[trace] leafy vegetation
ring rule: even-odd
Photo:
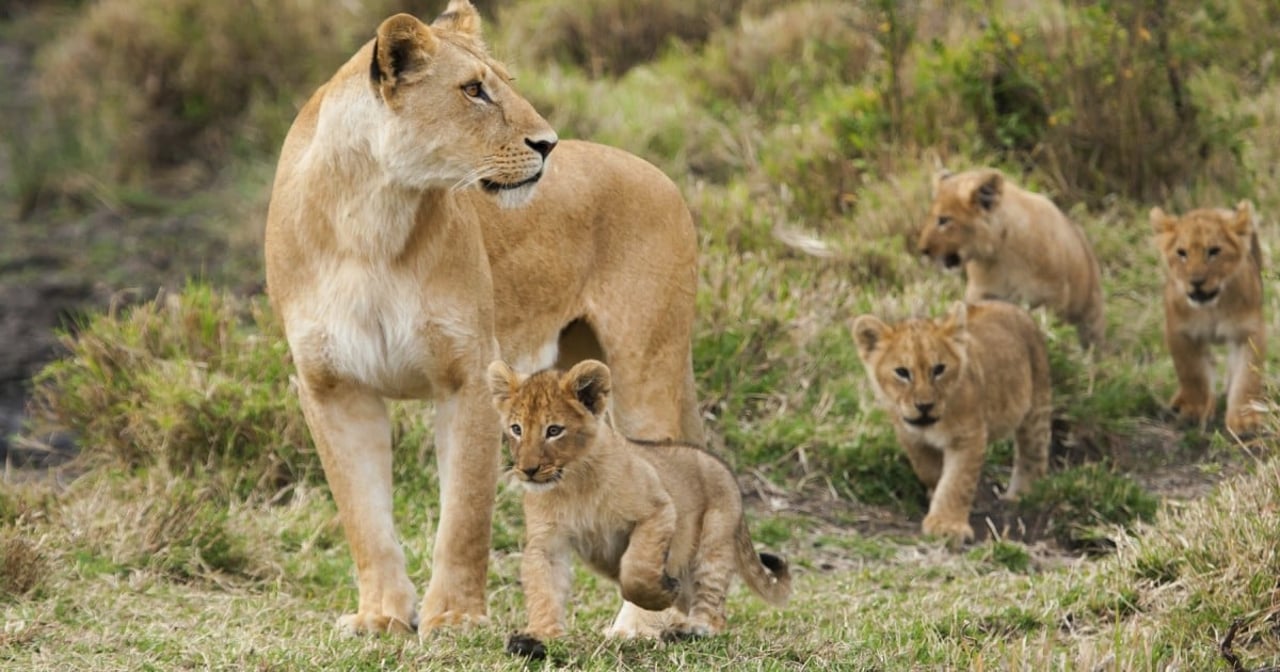
[[[655,163],[680,183],[697,221],[702,251],[694,361],[702,408],[719,450],[741,475],[758,544],[783,551],[796,567],[797,599],[777,612],[735,589],[727,636],[679,645],[598,641],[617,603],[607,584],[578,569],[569,638],[550,647],[554,664],[590,669],[708,667],[902,669],[1213,669],[1225,628],[1240,620],[1236,649],[1248,666],[1275,664],[1280,482],[1274,434],[1243,444],[1219,430],[1183,431],[1161,412],[1175,381],[1161,338],[1160,278],[1144,214],[1154,204],[1173,210],[1254,199],[1268,258],[1275,256],[1280,194],[1280,76],[1273,45],[1280,9],[1262,0],[1140,2],[722,2],[542,0],[485,9],[492,48],[518,75],[516,85],[562,134],[622,146]],[[511,668],[501,639],[524,620],[518,570],[522,521],[516,494],[499,491],[490,584],[492,626],[413,639],[338,640],[331,620],[355,603],[353,567],[290,384],[288,350],[266,302],[252,290],[260,281],[260,234],[275,155],[298,105],[394,10],[439,11],[399,2],[196,3],[185,0],[35,0],[0,12],[0,54],[29,67],[5,69],[0,135],[0,271],[26,282],[46,275],[21,264],[23,257],[51,258],[125,299],[67,324],[60,358],[35,380],[30,447],[56,426],[73,431],[83,456],[66,470],[39,475],[12,469],[0,498],[0,666],[26,669],[228,667],[379,669],[385,666]],[[959,553],[917,534],[927,499],[875,403],[847,329],[854,316],[936,314],[961,295],[963,283],[915,260],[914,236],[928,206],[928,177],[940,163],[955,169],[996,164],[1021,184],[1048,194],[1089,232],[1104,267],[1110,345],[1096,354],[1080,352],[1072,332],[1041,311],[1055,378],[1054,470],[1017,506],[995,500],[1009,472],[1009,447],[993,446],[975,512],[982,541]],[[414,582],[428,579],[438,494],[427,405],[394,404],[396,516]],[[1267,293],[1268,330],[1280,334],[1280,297]],[[151,301],[117,290],[165,286]]]

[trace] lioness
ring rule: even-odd
[[[945,535],[962,542],[974,537],[968,520],[988,443],[1012,437],[1016,443],[1013,470],[1005,498],[1016,499],[1046,472],[1051,430],[1052,397],[1046,343],[1040,328],[1022,308],[994,300],[972,304],[956,303],[944,319],[913,319],[889,326],[873,315],[858,316],[851,329],[875,393],[892,416],[896,434],[917,476],[931,492],[930,506],[922,525],[924,533]]]
[[[1150,220],[1166,274],[1164,290],[1165,340],[1172,357],[1179,385],[1170,405],[1184,419],[1204,425],[1214,414],[1211,344],[1227,343],[1229,368],[1226,427],[1239,435],[1256,430],[1262,419],[1262,383],[1266,343],[1263,315],[1262,259],[1251,203],[1242,200],[1233,211],[1225,209],[1196,209],[1180,217],[1167,214],[1158,207],[1151,209]]]
[[[625,601],[651,611],[674,607],[685,616],[663,634],[665,639],[716,634],[724,628],[726,592],[735,573],[741,572],[750,588],[773,605],[785,604],[791,591],[787,563],[776,555],[755,553],[746,523],[737,482],[725,464],[699,448],[670,443],[641,443],[628,440],[614,430],[606,418],[611,388],[610,368],[596,360],[585,360],[566,372],[547,370],[524,377],[499,360],[488,367],[489,388],[509,436],[514,475],[523,486],[526,535],[521,571],[529,618],[528,627],[508,642],[510,652],[540,657],[546,653],[541,640],[563,635],[571,576],[570,553],[574,550],[591,568],[618,583]],[[626,622],[615,623],[612,634],[631,635]]]
[[[1081,345],[1102,347],[1106,327],[1099,265],[1092,247],[1082,228],[1067,218],[1047,197],[1020,188],[994,169],[979,169],[956,174],[944,170],[935,174],[929,219],[921,232],[917,246],[923,255],[950,269],[963,266],[967,281],[965,300],[972,303],[988,298],[1024,303],[1033,308],[1043,305],[1076,328]]]
[[[621,151],[583,142],[560,142],[545,120],[510,87],[508,71],[485,52],[478,13],[466,0],[454,0],[431,26],[403,13],[386,19],[372,38],[303,106],[283,145],[269,210],[265,239],[268,288],[297,368],[297,389],[356,563],[359,610],[338,620],[346,631],[413,630],[485,618],[486,569],[500,449],[499,423],[484,381],[485,366],[501,353],[528,371],[593,354],[607,356],[617,379],[617,423],[629,432],[649,438],[701,442],[703,432],[694,397],[690,350],[696,283],[696,238],[689,213],[676,186],[650,164]],[[431,579],[419,610],[392,519],[391,430],[383,398],[428,398],[436,400],[435,445],[441,483],[441,504]]]

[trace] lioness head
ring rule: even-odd
[[[530,199],[558,137],[551,127],[509,84],[511,77],[503,65],[490,58],[481,37],[479,14],[467,0],[452,0],[445,12],[429,26],[408,14],[393,15],[381,24],[373,44],[369,73],[371,89],[383,106],[372,150],[397,180],[409,186],[459,188],[476,184],[500,197],[501,204],[514,207]]]
[[[933,199],[928,219],[921,232],[918,242],[918,248],[923,256],[949,269],[959,268],[973,256],[978,245],[982,244],[987,226],[987,217],[1000,205],[1004,183],[1003,175],[995,169],[984,169],[955,174],[943,170],[935,174],[933,184]]]
[[[526,377],[520,376],[503,361],[493,361],[488,370],[488,384],[495,405],[501,414],[510,442],[513,475],[530,491],[544,491],[553,488],[583,455],[589,452],[596,439],[611,389],[611,375],[607,365],[595,360],[585,360],[566,372],[545,370]]]
[[[1167,214],[1157,206],[1150,211],[1150,220],[1155,236],[1155,243],[1162,255],[1168,278],[1187,299],[1191,306],[1207,306],[1216,303],[1227,281],[1246,264],[1251,252],[1251,241],[1253,230],[1253,210],[1249,201],[1241,201],[1234,211],[1209,208],[1194,210],[1180,217]]]
[[[937,320],[913,319],[890,325],[871,315],[862,315],[855,320],[852,329],[859,353],[877,394],[891,411],[897,414],[906,425],[918,429],[927,428],[946,416],[948,400],[953,387],[962,378],[967,361],[968,332],[966,327],[967,309],[964,303],[957,302],[946,317]]]

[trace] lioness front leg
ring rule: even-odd
[[[1232,343],[1229,357],[1230,384],[1227,399],[1227,413],[1226,426],[1230,431],[1239,435],[1246,435],[1258,430],[1263,418],[1263,411],[1258,408],[1263,395],[1262,382],[1262,373],[1266,358],[1265,347],[1265,338],[1262,333],[1257,333],[1240,343]]]
[[[968,521],[984,459],[986,446],[986,432],[982,431],[970,436],[956,438],[943,452],[943,470],[922,526],[924,533],[947,536],[954,542],[970,541],[975,535]]]
[[[441,510],[433,556],[432,575],[422,603],[420,628],[422,632],[443,625],[486,621],[485,591],[492,516],[497,479],[500,444],[499,420],[486,388],[478,374],[458,394],[436,404],[436,449],[441,487]]]
[[[646,610],[659,611],[670,607],[678,596],[680,588],[678,580],[668,573],[666,566],[668,551],[675,528],[676,512],[673,503],[667,502],[647,518],[637,522],[631,533],[629,544],[620,561],[619,581],[623,598],[628,601]]]
[[[350,634],[387,631],[410,632],[415,628],[414,614],[415,590],[406,573],[404,556],[395,534],[392,507],[391,431],[384,401],[377,395],[349,384],[313,390],[300,375],[300,401],[321,460],[327,482],[337,506],[344,531],[356,565],[359,596],[358,612],[340,617],[337,627]]]
[[[1179,385],[1170,405],[1183,421],[1196,423],[1202,428],[1213,415],[1214,407],[1212,393],[1212,362],[1208,343],[1190,338],[1180,333],[1167,334],[1166,340],[1173,361]]]

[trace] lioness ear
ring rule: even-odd
[[[943,181],[951,177],[954,174],[946,168],[942,168],[934,173],[931,183],[931,193],[932,197],[936,198],[938,194]]]
[[[971,204],[990,212],[999,205],[1002,196],[1004,177],[999,171],[991,170],[986,173],[970,195]]]
[[[502,360],[494,360],[487,369],[487,383],[495,405],[500,407],[508,401],[519,385],[520,381],[516,372]]]
[[[867,313],[855,319],[851,329],[860,357],[865,362],[878,346],[888,328],[886,324],[878,318]]]
[[[1167,232],[1172,228],[1174,219],[1157,206],[1152,208],[1149,214],[1149,219],[1152,229],[1155,234],[1161,234]]]
[[[1247,238],[1252,234],[1254,226],[1254,217],[1253,208],[1251,202],[1247,200],[1241,200],[1236,207],[1236,214],[1232,228],[1235,234],[1243,238]]]
[[[596,360],[585,360],[578,363],[561,378],[562,388],[574,397],[594,415],[599,416],[607,407],[607,400],[611,390],[611,372],[605,364]]]
[[[475,39],[480,39],[482,25],[481,16],[469,0],[451,0],[445,12],[438,16],[432,23],[433,27],[449,30],[461,33]]]
[[[370,75],[373,83],[384,99],[391,95],[405,74],[423,67],[436,52],[438,43],[430,28],[415,17],[401,13],[388,18],[379,26],[374,44]]]

